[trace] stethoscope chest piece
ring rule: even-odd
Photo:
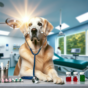
[[[36,84],[39,83],[39,79],[37,77],[33,77],[32,82]]]

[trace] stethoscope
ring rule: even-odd
[[[34,56],[34,60],[33,71],[33,76],[24,76],[20,78],[25,79],[32,80],[33,83],[39,83],[39,79],[35,76],[35,65],[36,55],[38,55],[46,40],[46,38],[45,39],[42,45],[39,49],[37,53],[34,53],[32,49],[29,45],[26,39],[26,38],[25,36],[25,40],[31,52]],[[45,36],[45,37],[47,37],[45,33],[44,32]],[[30,33],[28,31],[28,33],[26,35]],[[43,33],[42,31],[41,33]]]

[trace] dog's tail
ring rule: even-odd
[[[21,57],[19,57],[19,59],[15,67],[14,74],[15,76],[19,75],[21,66]]]

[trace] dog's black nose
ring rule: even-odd
[[[36,28],[32,28],[31,32],[34,34],[36,34],[37,30]]]

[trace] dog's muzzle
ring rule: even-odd
[[[35,37],[39,42],[39,40],[37,36],[37,29],[36,28],[32,28],[31,32],[32,34],[31,40],[32,42]]]
[[[37,29],[36,28],[32,28],[31,33],[32,31],[32,36],[36,37],[37,33]]]

